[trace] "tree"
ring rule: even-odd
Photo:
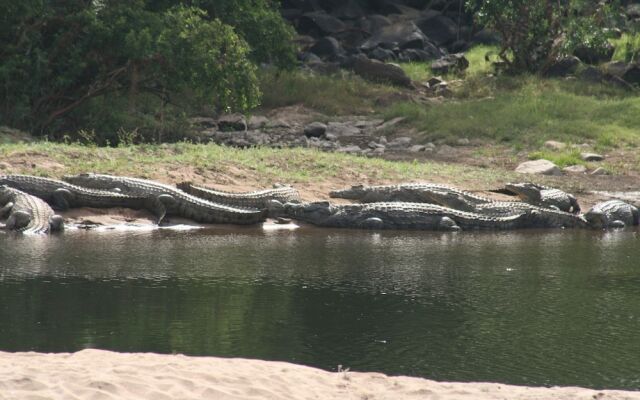
[[[155,11],[146,0],[72,0],[61,2],[38,0],[12,1],[0,0],[0,118],[3,123],[44,133],[55,132],[65,128],[65,118],[92,99],[109,95],[128,96],[130,107],[135,108],[136,97],[141,93],[154,95],[166,103],[174,96],[189,94],[195,101],[212,105],[219,110],[242,110],[258,105],[259,95],[254,65],[249,58],[250,50],[245,41],[228,25],[215,18],[210,18],[203,9],[182,4]]]
[[[467,8],[474,12],[478,23],[495,30],[503,37],[499,56],[512,72],[542,72],[560,56],[571,54],[577,49],[585,49],[596,52],[603,52],[608,45],[605,27],[612,23],[614,5],[601,2],[586,0],[467,0]]]

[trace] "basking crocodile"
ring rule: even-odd
[[[228,192],[194,185],[190,182],[183,182],[175,185],[180,189],[187,193],[207,200],[219,204],[223,204],[235,207],[265,209],[269,200],[276,200],[283,203],[291,201],[299,201],[300,198],[297,190],[290,186],[286,185],[275,184],[272,189],[267,189],[249,192]]]
[[[576,213],[580,213],[580,207],[576,198],[572,195],[564,192],[560,190],[533,183],[507,183],[504,188],[509,191],[517,194],[522,201],[535,205],[548,208],[556,208],[561,211]]]
[[[149,201],[143,196],[133,196],[109,191],[99,190],[82,187],[65,182],[47,178],[24,175],[9,175],[5,176],[0,176],[0,183],[20,190],[43,199],[56,209],[63,210],[80,207],[106,208],[121,207],[137,209],[146,208],[155,213],[160,213],[156,205]]]
[[[479,204],[475,204],[466,200],[463,196],[451,191],[442,191],[444,192],[433,191],[430,195],[433,201],[437,204],[463,211],[485,215],[498,216],[504,216],[526,214],[527,226],[522,226],[529,228],[583,228],[587,227],[587,220],[582,216],[550,208],[539,207],[528,203],[516,201],[495,202]]]
[[[9,214],[4,229],[15,230],[24,233],[46,233],[63,229],[64,225],[62,217],[55,214],[49,205],[41,199],[5,185],[0,185],[0,203],[3,207],[0,210],[0,217]]]
[[[410,184],[370,186],[358,185],[346,189],[331,191],[329,197],[356,200],[362,203],[381,202],[412,202],[435,203],[431,195],[434,191],[440,193],[452,193],[460,196],[467,202],[474,204],[490,203],[493,200],[444,185],[427,183],[408,183]]]
[[[465,212],[427,203],[393,202],[383,202],[359,204],[333,205],[328,202],[303,203],[291,202],[283,204],[276,201],[270,201],[270,207],[273,211],[280,209],[281,215],[301,221],[324,227],[355,228],[366,229],[403,229],[426,230],[445,230],[452,231],[459,230],[490,229],[499,230],[520,228],[524,223],[525,215],[499,216],[483,215]]]
[[[117,190],[121,193],[133,196],[142,196],[158,202],[160,206],[164,206],[167,215],[175,215],[191,219],[197,222],[206,223],[251,224],[263,222],[266,218],[267,210],[249,209],[241,209],[214,203],[189,194],[169,185],[142,179],[89,173],[63,177],[63,180],[73,184],[95,189],[106,190]]]
[[[593,228],[622,228],[626,226],[638,225],[639,223],[640,215],[637,207],[624,202],[620,200],[609,200],[595,205],[584,215],[586,219]]]

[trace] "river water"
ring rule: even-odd
[[[241,357],[288,361],[334,370],[338,367],[424,377],[438,380],[483,381],[533,385],[575,385],[599,388],[640,389],[640,244],[637,232],[537,231],[510,233],[449,233],[342,231],[329,230],[265,231],[250,228],[238,230],[196,231],[93,232],[73,231],[50,237],[0,235],[0,350],[56,352],[93,348],[130,352],[152,352]]]

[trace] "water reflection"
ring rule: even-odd
[[[444,380],[484,380],[518,384],[567,385],[639,389],[640,343],[636,336],[640,326],[640,275],[635,261],[637,241],[636,232],[542,232],[461,234],[334,231],[261,231],[245,229],[231,232],[171,231],[102,233],[79,231],[51,237],[0,236],[0,350],[71,351],[87,347],[132,351],[179,352],[190,354],[252,357],[292,361],[331,369],[340,364],[354,369],[423,376]]]

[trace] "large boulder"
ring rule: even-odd
[[[438,46],[446,45],[452,43],[458,39],[458,27],[456,23],[448,17],[440,15],[434,15],[436,16],[423,18],[417,21],[416,24],[425,35]]]
[[[368,12],[363,5],[367,5],[355,0],[347,0],[342,2],[331,10],[331,14],[339,18],[346,19],[356,19],[364,17],[368,14]]]
[[[334,60],[345,53],[340,43],[333,37],[328,36],[321,39],[313,46],[308,50],[312,53],[320,57],[329,59]]]
[[[613,46],[609,44],[604,48],[596,49],[584,46],[580,46],[574,50],[574,55],[584,62],[588,64],[597,64],[611,60],[611,56],[612,57],[615,50]]]
[[[373,14],[361,19],[358,23],[358,27],[363,31],[369,34],[372,34],[379,31],[386,26],[393,24],[390,19],[382,15],[377,14]]]
[[[562,175],[562,172],[559,167],[552,162],[544,159],[538,159],[540,160],[529,161],[519,164],[515,171],[516,172],[526,174],[555,175]]]
[[[336,34],[346,30],[346,26],[342,21],[337,18],[320,11],[320,12],[305,13],[299,20],[298,27],[298,32],[302,34],[307,34],[316,37]]]
[[[384,83],[389,83],[398,86],[413,88],[412,81],[406,74],[402,68],[396,65],[384,63],[376,60],[371,60],[362,55],[357,55],[349,58],[344,66],[353,70],[358,75],[367,80]]]

